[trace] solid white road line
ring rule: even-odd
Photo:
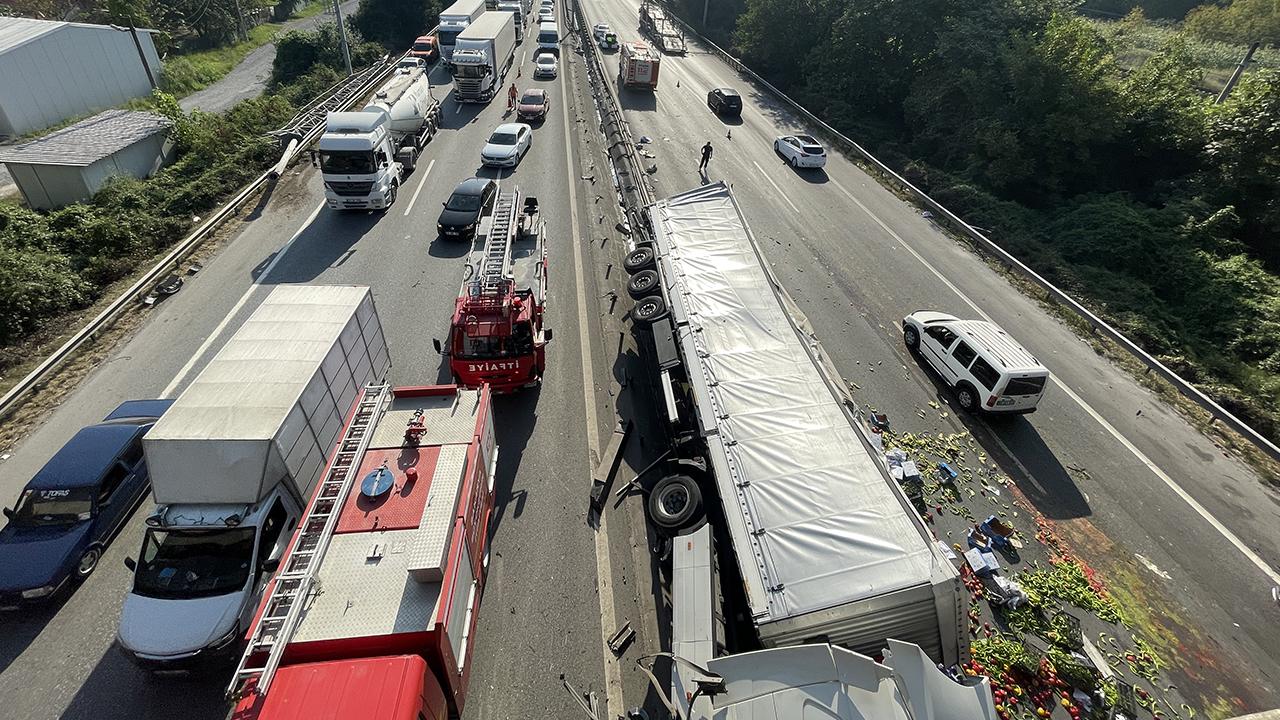
[[[567,109],[569,96],[566,90],[565,76],[568,72],[561,72],[558,81],[561,92],[561,111],[571,219],[570,223],[575,276],[577,287],[576,294],[585,417],[590,466],[599,447],[599,436],[595,404],[595,389],[589,333],[585,278],[576,191],[577,177],[574,170],[570,131],[571,125]],[[602,635],[601,639],[605,673],[606,699],[605,717],[614,717],[624,707],[621,674],[617,660],[608,646],[608,639],[615,632],[616,620],[613,593],[613,578],[608,540],[607,513],[602,512],[595,535],[596,558]]]
[[[295,241],[314,220],[326,204],[322,200],[293,235],[275,254],[272,260],[232,308],[181,369],[161,394],[161,398],[169,398],[190,373],[195,364],[205,353],[213,342],[225,329],[227,325],[243,306],[252,294],[267,278]]]
[[[752,161],[753,165],[755,165],[762,175],[774,188],[778,193],[778,194],[797,214],[801,213],[799,209],[789,198],[780,187],[765,171],[757,162]]]
[[[424,172],[419,181],[418,186],[413,195],[408,205],[405,209],[403,215],[408,216],[412,210],[425,184],[427,179],[436,162],[436,158],[433,158]]]
[[[1168,487],[1261,571],[1276,585],[1280,585],[1280,574],[1225,526],[1089,404],[1055,375],[1051,375],[1051,382],[1062,390],[1127,450],[1158,477]],[[860,208],[888,234],[977,313],[989,322],[994,322],[992,318],[958,288],[856,197],[835,180],[830,178],[831,183]]]

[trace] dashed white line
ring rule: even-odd
[[[1055,376],[1051,376],[1051,382],[1062,390],[1127,450],[1144,465],[1275,584],[1280,586],[1280,574],[1225,526],[1129,440],[1087,402]],[[834,179],[830,179],[831,184],[838,189],[853,202],[869,217],[978,314],[989,322],[994,322],[992,318],[939,271],[855,196]]]
[[[801,213],[799,209],[789,198],[780,187],[765,171],[757,162],[752,161],[752,164],[756,166],[760,173],[774,188],[782,199],[798,214]]]
[[[293,235],[275,254],[271,261],[197,350],[163,391],[160,397],[169,398],[190,373],[198,359],[202,357],[211,345],[248,300],[252,293],[263,283],[300,235],[314,220],[326,204],[322,200]]]
[[[426,180],[434,166],[437,160],[433,158],[424,172],[419,181],[418,186],[404,211],[403,215],[408,216],[412,210],[422,190],[426,183]]]

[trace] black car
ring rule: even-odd
[[[474,237],[480,219],[492,206],[496,196],[497,186],[493,180],[478,178],[471,178],[460,183],[446,202],[438,220],[438,234],[442,237],[468,239]]]
[[[136,400],[123,403],[102,422],[79,430],[26,485],[14,509],[4,508],[8,523],[0,532],[0,611],[50,599],[71,580],[82,581],[93,572],[106,547],[145,497],[149,487],[149,476],[143,454],[142,438],[173,400]]]
[[[729,88],[718,88],[712,90],[708,93],[707,100],[708,107],[718,115],[737,117],[741,115],[742,107],[742,98],[736,90]]]

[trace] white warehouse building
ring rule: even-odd
[[[7,17],[0,17],[0,136],[19,136],[150,94],[152,89],[147,68],[158,83],[161,66],[149,30],[137,30],[137,39],[148,64],[145,68],[129,29],[110,26]]]

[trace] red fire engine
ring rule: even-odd
[[[545,346],[552,338],[552,330],[543,328],[548,270],[544,242],[545,224],[540,215],[536,198],[527,197],[521,210],[518,191],[499,194],[488,232],[479,248],[469,256],[460,293],[456,302],[446,349],[455,381],[469,388],[487,383],[496,392],[507,392],[539,384],[545,370]]]
[[[340,443],[259,610],[228,694],[237,701],[232,720],[297,720],[315,718],[378,720],[440,720],[461,715],[471,666],[475,626],[487,568],[487,528],[493,503],[493,474],[497,457],[488,387],[470,390],[451,385],[401,388],[367,387],[347,424]]]

